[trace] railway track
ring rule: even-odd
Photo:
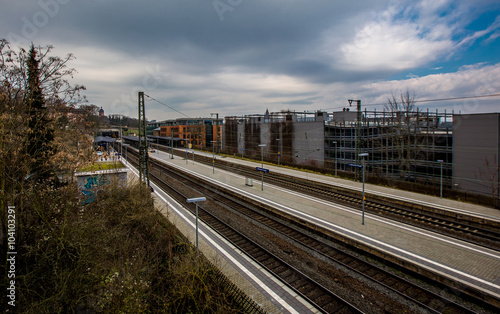
[[[411,203],[385,197],[370,193],[365,193],[365,211],[385,218],[389,218],[415,226],[443,234],[472,243],[496,250],[500,250],[500,222],[485,219],[419,204]],[[348,205],[361,210],[362,202],[361,192],[355,190],[277,173],[266,173],[265,182],[308,194],[333,202]],[[232,163],[217,159],[215,167],[259,180],[260,176],[253,167]],[[194,161],[212,166],[212,158],[196,154]],[[183,153],[174,150],[175,155],[183,157]],[[161,150],[168,150],[160,146]]]
[[[359,309],[298,270],[275,255],[230,226],[201,206],[198,206],[198,218],[205,223],[231,243],[249,256],[267,270],[281,280],[289,287],[313,305],[319,310],[324,313],[362,313]],[[194,205],[186,202],[189,197],[181,192],[175,187],[161,179],[162,173],[152,169],[160,164],[152,160],[151,165],[154,166],[150,170],[150,178],[172,197],[185,206],[194,214],[195,210]],[[137,159],[131,162],[137,167]],[[169,176],[174,174],[170,170]]]
[[[333,263],[342,266],[391,291],[412,302],[431,313],[472,313],[474,312],[461,305],[446,299],[429,290],[415,284],[408,280],[389,272],[378,266],[370,263],[332,245],[323,239],[318,239],[301,230],[265,213],[254,205],[243,204],[234,200],[234,195],[229,195],[224,191],[216,190],[212,187],[207,187],[208,183],[201,183],[199,179],[185,174],[180,174],[178,169],[174,171],[162,163],[152,160],[151,167],[161,169],[160,173],[181,182],[185,185],[194,188],[204,195],[212,199],[225,207],[242,215],[253,221],[257,221],[263,226],[282,236],[292,240],[307,251],[319,254]],[[214,227],[221,223],[215,222]],[[251,248],[250,253],[255,249]],[[233,242],[233,238],[228,239]]]

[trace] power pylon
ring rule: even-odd
[[[146,120],[145,111],[144,92],[138,92],[138,109],[139,131],[139,177],[140,181],[146,183],[147,187],[150,187],[149,176],[148,149],[146,131]]]

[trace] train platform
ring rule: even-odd
[[[176,167],[182,168],[207,180],[214,181],[243,195],[254,198],[308,221],[338,233],[388,254],[397,256],[408,262],[443,276],[463,283],[495,298],[500,299],[500,252],[475,245],[421,229],[369,214],[365,214],[365,225],[362,224],[361,212],[343,205],[336,204],[267,184],[264,177],[263,191],[260,180],[253,180],[253,186],[246,185],[246,178],[215,168],[197,163],[191,160],[177,156],[171,159],[169,153],[158,152],[149,154],[151,158],[159,159]],[[366,185],[364,189],[373,193],[390,195],[415,201],[429,203],[459,211],[464,211],[492,219],[500,219],[498,210],[445,199],[370,185]],[[269,165],[263,165],[268,169],[311,179],[361,189],[361,183]],[[223,158],[227,160],[245,164],[255,167],[260,167],[260,163],[252,162],[235,158]]]
[[[224,239],[210,228],[199,222],[199,251],[217,267],[242,291],[261,307],[267,313],[316,313],[317,311],[312,305],[302,298],[267,271]],[[150,184],[154,189],[155,207],[173,223],[180,232],[184,235],[195,245],[196,241],[195,228],[196,224],[195,217],[153,183]],[[127,161],[122,161],[127,167],[130,175],[129,180],[138,180],[138,171],[129,165]]]
[[[386,195],[389,197],[421,204],[427,204],[449,210],[453,211],[466,213],[472,215],[483,217],[488,219],[500,221],[500,210],[493,208],[464,202],[422,194],[376,185],[365,183],[365,193],[374,193],[380,195]],[[274,164],[268,164],[264,163],[264,168],[268,169],[273,172],[276,172],[307,179],[362,191],[362,182],[358,182],[353,180],[348,180],[327,175],[292,169],[288,167],[279,167]],[[216,154],[216,159],[221,159],[229,162],[236,163],[253,167],[260,167],[262,163],[241,158],[218,156]],[[208,152],[200,152],[196,151],[195,154],[202,154],[208,157],[214,156]]]

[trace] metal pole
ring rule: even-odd
[[[364,225],[365,215],[365,157],[366,157],[370,154],[366,153],[362,153],[357,156],[362,158],[362,178],[363,182],[362,193],[362,225]]]
[[[196,209],[196,244],[197,258],[199,254],[199,250],[198,233],[199,235],[198,226],[198,207],[197,202],[203,201],[207,201],[205,197],[199,197],[197,198],[192,198],[185,200],[189,203],[195,203]],[[198,264],[198,261],[197,262]]]
[[[262,169],[261,174],[261,191],[263,191],[263,182],[264,172]],[[263,146],[261,146],[261,168],[263,168]]]
[[[214,143],[215,145],[214,141],[212,141],[213,151],[213,161],[212,159],[213,167],[213,175],[214,173],[215,157],[215,148]]]
[[[212,118],[214,114],[216,117],[216,136],[212,137],[218,141],[216,142],[218,147],[218,154],[220,154],[220,149],[218,145],[219,145],[219,122],[218,118],[219,114],[217,113],[211,113],[211,116]],[[212,120],[213,122],[213,119]]]
[[[242,140],[242,136],[240,132],[239,135],[239,144],[240,142],[239,147],[240,145],[243,146],[242,143],[243,145]],[[243,161],[243,150],[245,149],[241,148],[240,151],[241,149],[241,157]]]
[[[337,179],[337,144],[335,144],[335,176]]]
[[[219,118],[218,120],[219,115],[217,112],[216,116],[217,122],[217,144],[218,154],[220,154],[219,138]]]
[[[123,128],[121,124],[122,123],[121,119],[121,115],[120,118],[120,142],[121,140],[120,145],[121,143],[120,148],[120,156],[123,156]]]
[[[280,140],[279,138],[277,139],[278,143],[278,168],[280,165],[280,157],[281,153],[280,146]]]
[[[443,194],[443,160],[438,160],[439,163],[440,161],[440,197],[442,200]]]
[[[195,203],[196,207],[196,247],[197,253],[199,252],[198,237],[198,207],[197,203]]]
[[[335,176],[337,179],[337,142],[335,141],[331,142],[335,145],[335,152],[334,150],[335,156]]]
[[[170,149],[170,159],[171,159],[175,158],[173,156],[173,128],[171,128],[171,134]]]
[[[362,225],[364,225],[365,215],[365,159],[364,156],[362,161],[363,169],[363,184],[362,201]]]

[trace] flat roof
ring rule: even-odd
[[[158,136],[148,135],[147,137],[150,139],[158,139],[171,140],[173,139],[175,141],[186,141],[189,139],[185,139],[176,137],[171,138],[173,137],[168,137]]]
[[[96,137],[94,142],[98,143],[103,142],[115,142],[115,139],[112,138],[108,136],[98,136]]]
[[[150,143],[153,140],[160,139],[164,140],[183,141],[188,141],[188,139],[179,138],[175,138],[158,136],[147,135],[147,139]],[[139,139],[138,136],[123,136],[123,139],[132,141],[137,142],[138,142]]]

